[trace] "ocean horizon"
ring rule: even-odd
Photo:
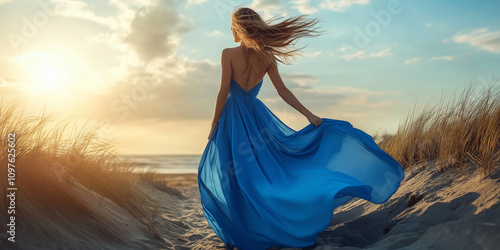
[[[128,159],[135,163],[138,172],[139,171],[151,168],[155,170],[157,173],[174,174],[197,173],[200,160],[202,155],[177,155],[171,154],[149,155],[130,155],[122,154],[117,156],[123,159]]]

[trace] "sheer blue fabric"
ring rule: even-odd
[[[219,121],[207,144],[200,161],[198,173],[198,181],[202,207],[206,219],[219,238],[231,249],[235,245],[241,249],[266,249],[270,247],[301,247],[313,245],[318,235],[328,227],[332,219],[334,209],[354,197],[358,197],[378,204],[387,201],[398,188],[405,175],[400,164],[377,146],[372,137],[345,121],[322,118],[323,122],[318,126],[310,124],[297,131],[293,130],[277,118],[257,97],[263,81],[249,91],[244,90],[236,81],[232,80],[228,96]]]

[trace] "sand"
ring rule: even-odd
[[[416,166],[415,170],[409,171],[399,190],[384,204],[373,204],[359,199],[355,199],[337,208],[330,226],[319,236],[315,245],[303,248],[283,248],[288,249],[426,249],[497,249],[500,244],[500,168],[487,176],[482,176],[480,172],[472,167],[468,170],[450,169],[440,173],[431,162],[424,167]],[[37,220],[37,223],[26,223],[17,227],[18,236],[15,244],[7,242],[5,231],[0,232],[0,249],[225,249],[224,244],[219,240],[206,221],[202,212],[195,174],[155,175],[153,180],[138,182],[137,187],[149,195],[144,198],[157,202],[157,217],[151,218],[156,222],[154,227],[161,239],[157,238],[144,224],[108,199],[99,200],[99,196],[77,183],[73,189],[73,193],[88,205],[87,210],[78,210],[62,212],[54,211],[41,211],[35,214],[25,215],[26,219]],[[7,219],[2,217],[2,225]]]

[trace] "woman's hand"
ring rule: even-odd
[[[213,124],[212,124],[210,132],[208,136],[208,140],[210,140],[210,138],[216,126],[216,123],[215,125]]]
[[[307,116],[306,116],[309,122],[315,125],[315,126],[319,126],[322,122],[322,119],[315,115],[311,113]]]

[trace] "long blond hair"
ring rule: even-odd
[[[231,14],[233,32],[241,39],[241,43],[247,47],[255,50],[259,55],[263,57],[268,64],[273,64],[277,61],[288,65],[304,47],[295,49],[290,48],[300,38],[308,36],[317,36],[320,32],[313,26],[318,23],[319,19],[308,19],[306,15],[300,15],[295,17],[291,17],[275,24],[270,24],[280,18],[274,17],[267,21],[263,20],[258,13],[251,9],[246,7],[241,7]]]

